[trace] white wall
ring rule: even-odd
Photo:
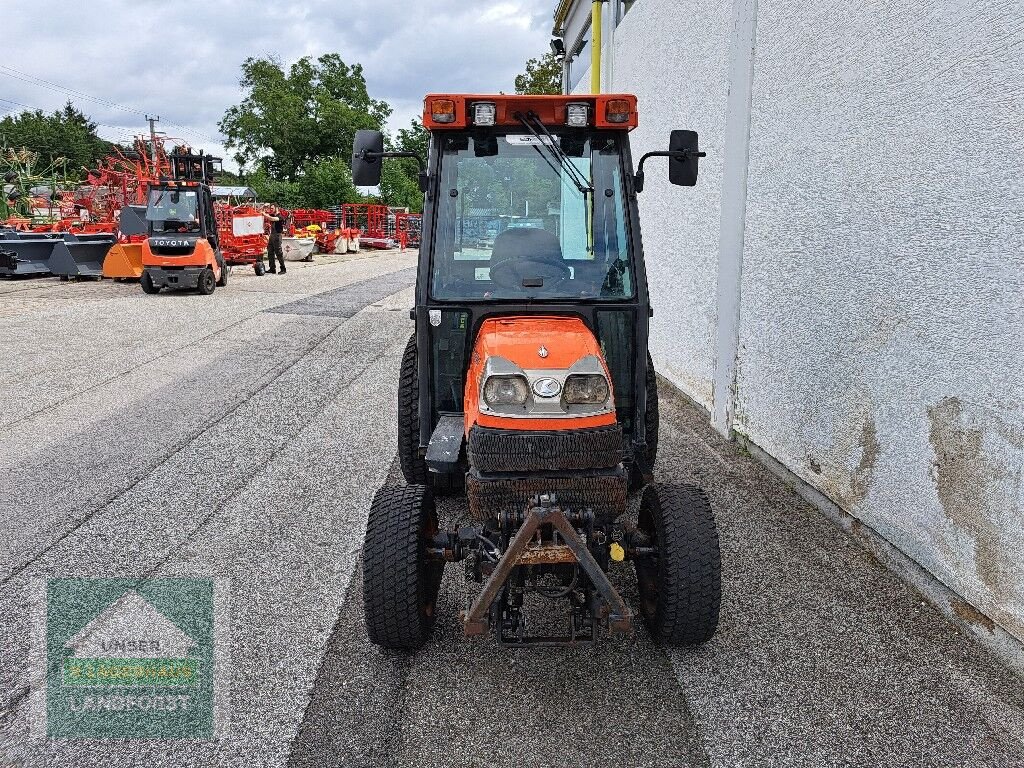
[[[1024,6],[988,1],[944,2],[927,7],[908,1],[810,5],[792,0],[762,0],[758,13],[741,309],[736,428],[879,532],[1020,639],[1024,637],[1024,524],[1022,517],[1024,313],[1024,108],[1019,89],[1024,65]]]
[[[1019,87],[1024,65],[1024,6],[995,0],[948,0],[924,5],[906,0],[842,4],[760,0],[757,7],[748,171],[732,426],[872,527],[1016,637],[1024,641],[1024,386],[1024,104]],[[638,93],[641,126],[633,135],[634,155],[665,146],[671,128],[698,129],[707,156],[695,189],[668,188],[662,164],[651,163],[640,203],[654,312],[651,343],[658,370],[711,411],[718,318],[716,299],[726,105],[734,43],[731,0],[639,0],[614,33],[611,90]]]
[[[709,1],[686,3],[685,13],[702,19],[700,24],[667,24],[666,19],[679,17],[679,3],[671,0],[640,0],[614,31],[614,80],[604,90],[636,93],[639,105],[639,125],[630,140],[635,162],[647,151],[667,149],[670,130],[684,128],[698,131],[708,157],[700,162],[701,180],[696,188],[671,187],[667,180],[667,160],[654,158],[645,165],[645,190],[639,197],[647,271],[655,314],[652,322],[650,344],[657,369],[709,410],[712,405],[712,382],[715,361],[716,285],[726,88],[731,4]]]

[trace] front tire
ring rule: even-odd
[[[254,267],[255,274],[258,276],[263,276],[265,273],[265,267],[262,260],[256,260]]]
[[[221,271],[220,278],[216,282],[216,287],[226,287],[228,283],[229,272],[230,268],[226,265],[221,266]]]
[[[423,645],[434,625],[437,596],[445,562],[428,560],[426,549],[438,527],[432,491],[426,485],[386,486],[378,490],[371,505],[363,551],[363,580],[365,621],[369,639],[374,643],[388,649],[412,651]]]
[[[144,271],[140,279],[140,284],[142,289],[145,294],[156,294],[160,292],[160,287],[156,286],[153,281],[151,276],[148,272]]]
[[[701,645],[713,636],[718,626],[721,598],[721,563],[719,541],[714,517],[707,497],[700,488],[688,485],[651,484],[645,489],[641,501],[638,526],[658,551],[658,555],[642,557],[635,560],[642,615],[653,638],[663,644],[673,646]]]
[[[200,295],[210,295],[214,293],[216,286],[216,279],[213,270],[208,267],[203,270],[198,279],[197,290]]]

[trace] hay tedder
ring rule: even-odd
[[[79,218],[77,209],[72,203],[64,160],[57,160],[44,167],[40,166],[38,152],[7,149],[0,153],[0,175],[5,186],[4,198],[0,203],[0,249],[5,255],[0,261],[0,275],[18,277],[55,274],[63,280],[100,277],[103,259],[114,241],[113,227]]]
[[[651,157],[668,157],[670,183],[687,186],[696,184],[699,152],[696,132],[672,131],[668,151],[646,153],[634,169],[628,134],[637,124],[637,99],[629,95],[566,96],[432,95],[425,100],[424,125],[430,132],[429,158],[419,158],[425,202],[414,310],[415,328],[402,358],[398,382],[398,455],[406,484],[382,487],[371,504],[364,547],[364,607],[369,638],[385,648],[415,649],[425,641],[435,620],[439,586],[446,564],[458,562],[473,586],[460,619],[466,635],[494,634],[499,642],[512,645],[581,643],[632,632],[634,612],[607,574],[621,562],[633,562],[639,595],[638,608],[653,638],[669,645],[703,644],[717,629],[721,590],[718,536],[709,501],[700,487],[653,482],[659,432],[657,378],[648,351],[649,299],[637,199],[644,185],[644,163]],[[410,155],[385,151],[380,132],[359,131],[355,144],[352,175],[358,186],[374,186],[385,158]],[[434,496],[465,491],[470,519],[448,529],[441,524]],[[639,493],[636,516],[628,512],[629,494]]]

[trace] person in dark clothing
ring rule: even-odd
[[[281,274],[285,274],[286,270],[282,247],[282,239],[286,215],[281,209],[275,207],[270,214],[265,216],[270,223],[270,233],[268,243],[268,271],[275,275],[277,271],[275,264],[275,253],[280,267]]]

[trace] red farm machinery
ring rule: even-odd
[[[257,275],[263,275],[265,270],[263,257],[266,252],[268,239],[265,233],[265,221],[263,212],[254,205],[244,204],[234,205],[230,201],[215,203],[214,210],[221,251],[226,264],[230,266],[252,266]]]
[[[419,248],[421,239],[422,221],[422,214],[412,213],[405,211],[401,211],[394,214],[395,222],[395,231],[401,250],[406,250],[406,248]]]

